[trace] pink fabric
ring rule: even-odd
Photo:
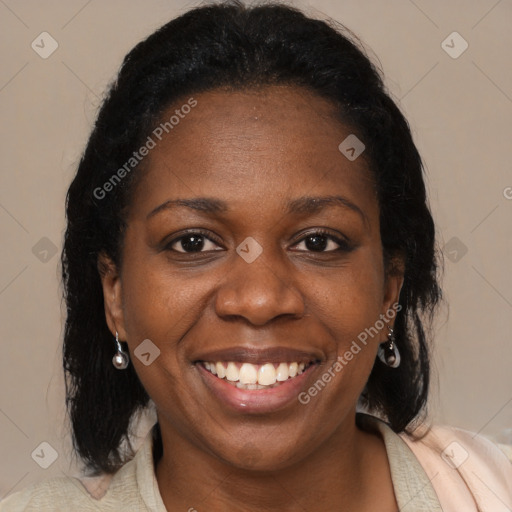
[[[414,453],[430,479],[444,512],[512,512],[512,463],[498,447],[483,437],[461,429],[443,426],[434,426],[422,440],[414,441],[405,434],[399,434]]]
[[[80,480],[82,484],[86,489],[91,496],[98,500],[100,500],[107,492],[111,482],[113,475],[101,475],[96,477],[82,477]]]

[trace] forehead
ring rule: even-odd
[[[351,162],[342,154],[337,146],[353,132],[340,121],[334,104],[303,88],[287,86],[268,86],[263,88],[240,91],[216,90],[192,95],[196,105],[190,109],[180,107],[189,103],[190,97],[174,103],[161,118],[163,124],[174,115],[172,130],[162,132],[161,141],[154,137],[156,144],[144,161],[145,170],[136,195],[138,205],[146,209],[156,202],[178,197],[185,197],[212,195],[221,196],[232,202],[279,200],[285,196],[310,195],[338,191],[356,197],[366,196],[366,200],[375,201],[372,179],[364,155]]]

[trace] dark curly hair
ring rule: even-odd
[[[236,90],[282,84],[303,87],[330,101],[341,122],[350,127],[366,145],[365,156],[373,174],[378,196],[382,245],[388,272],[404,271],[404,279],[395,326],[396,342],[402,355],[399,369],[390,369],[377,359],[361,398],[368,409],[385,418],[395,432],[407,431],[425,413],[430,379],[429,328],[436,305],[442,297],[436,274],[440,263],[435,241],[435,228],[427,202],[421,158],[413,142],[408,123],[386,91],[379,71],[370,61],[357,38],[340,24],[308,18],[297,9],[275,3],[249,7],[236,0],[196,7],[168,23],[130,50],[103,103],[68,193],[66,204],[67,226],[62,254],[62,274],[67,311],[62,358],[66,379],[66,402],[71,423],[74,449],[92,474],[113,473],[134,454],[130,443],[132,419],[148,405],[150,399],[132,367],[120,372],[111,365],[115,344],[106,323],[98,257],[103,252],[117,265],[121,266],[125,216],[136,181],[144,169],[136,168],[111,190],[106,201],[93,192],[107,182],[145,140],[170,105],[193,94],[217,88]],[[395,255],[404,257],[405,267],[399,271],[392,264]],[[121,448],[124,442],[129,446],[127,455]],[[157,425],[154,436],[162,443]]]

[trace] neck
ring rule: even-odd
[[[297,463],[277,471],[261,471],[241,470],[210,455],[162,423],[163,454],[156,466],[156,475],[162,499],[168,510],[201,510],[218,511],[225,510],[250,512],[254,511],[349,510],[386,510],[382,505],[387,502],[395,504],[385,447],[380,436],[360,430],[355,424],[355,411],[326,441],[312,453]]]

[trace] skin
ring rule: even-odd
[[[209,391],[195,362],[199,353],[236,346],[297,348],[320,355],[321,362],[309,374],[303,389],[307,391],[366,328],[372,325],[398,301],[403,278],[398,274],[388,275],[384,267],[377,200],[364,154],[351,163],[337,148],[352,131],[333,116],[333,104],[299,87],[271,86],[239,93],[219,90],[194,95],[198,105],[151,151],[128,213],[121,269],[102,254],[99,261],[109,269],[102,275],[107,323],[128,345],[132,363],[144,387],[156,404],[165,450],[155,469],[161,496],[168,510],[297,511],[309,510],[397,511],[384,443],[379,434],[361,431],[355,424],[356,403],[373,367],[379,343],[386,341],[387,329],[380,331],[306,406],[295,400],[276,411],[259,414],[231,410]],[[285,202],[305,196],[342,195],[362,212],[333,204],[315,212],[286,213]],[[171,198],[215,197],[227,202],[227,212],[202,212],[184,207],[163,210],[147,219],[148,214]],[[179,238],[186,229],[204,229],[212,241],[206,240],[201,252],[187,252]],[[160,349],[160,356],[147,367],[132,353],[144,339],[149,339]],[[253,237],[264,250],[256,260],[248,264],[235,250],[248,237]],[[316,249],[307,236],[319,228],[328,230],[325,248]],[[328,236],[347,237],[351,250],[343,250]],[[182,104],[169,107],[169,114]]]

